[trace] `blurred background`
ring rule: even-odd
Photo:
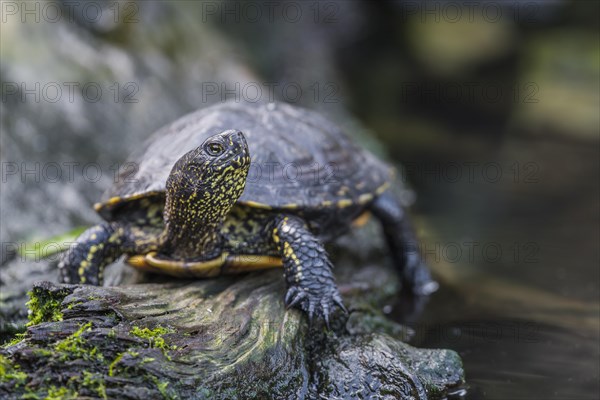
[[[464,360],[470,399],[597,399],[599,395],[599,267],[599,182],[600,80],[599,3],[595,1],[288,1],[1,1],[0,49],[2,190],[0,196],[1,215],[2,271],[20,244],[46,238],[99,221],[91,206],[124,168],[128,154],[156,129],[191,111],[223,101],[283,101],[323,112],[376,152],[402,168],[401,179],[414,191],[412,211],[422,245],[420,249],[441,285],[418,318],[407,320],[399,304],[390,304],[384,311],[417,331],[412,345],[456,349]]]

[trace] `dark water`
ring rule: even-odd
[[[597,399],[600,379],[598,244],[598,148],[566,144],[560,141],[522,140],[501,144],[509,157],[488,158],[506,167],[503,171],[507,176],[498,182],[430,182],[420,177],[419,204],[423,214],[425,246],[429,251],[421,250],[440,278],[441,289],[432,296],[421,318],[412,324],[417,332],[415,344],[425,347],[453,348],[463,357],[468,385],[467,399]],[[530,162],[537,166],[530,182],[516,181],[512,168],[515,162],[523,164]]]

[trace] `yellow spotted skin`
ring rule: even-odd
[[[142,254],[158,250],[172,258],[184,260],[209,260],[217,257],[224,250],[219,229],[237,200],[243,192],[250,162],[248,147],[243,134],[237,131],[226,131],[210,138],[201,146],[185,154],[173,167],[167,183],[166,194],[154,193],[151,197],[136,196],[119,204],[120,198],[110,199],[108,206],[113,207],[114,221],[101,224],[86,230],[62,257],[59,265],[62,282],[101,284],[105,267],[123,254]]]
[[[249,156],[245,154],[239,155],[239,160],[226,158],[226,162],[220,163],[208,158],[203,158],[197,154],[187,155],[176,163],[167,182],[167,195],[164,215],[166,224],[167,232],[165,236],[165,252],[174,258],[185,259],[193,259],[201,257],[208,259],[218,256],[222,250],[219,241],[219,228],[225,221],[232,207],[243,192],[250,162]],[[190,159],[194,159],[193,168],[186,168],[186,164],[190,163]]]
[[[285,299],[286,305],[298,307],[305,311],[311,320],[316,314],[328,323],[330,313],[337,307],[345,310],[333,276],[333,267],[326,252],[321,240],[312,233],[308,226],[301,217],[289,214],[277,217],[275,227],[272,231],[272,238],[281,255],[285,272],[285,277],[288,288]]]
[[[84,283],[97,285],[101,283],[103,278],[103,267],[117,259],[121,254],[121,244],[114,226],[108,223],[104,223],[93,227],[84,232],[64,255],[59,263],[59,267],[61,271],[62,281],[68,283]]]

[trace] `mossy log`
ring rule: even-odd
[[[310,327],[303,313],[283,307],[284,283],[279,270],[205,280],[187,281],[151,277],[154,282],[105,287],[54,284],[47,281],[36,283],[30,293],[28,326],[25,332],[0,349],[0,398],[120,398],[131,399],[178,398],[215,399],[308,399],[317,398],[340,399],[352,398],[411,399],[441,398],[464,382],[460,357],[454,351],[417,349],[403,342],[410,338],[410,330],[389,320],[378,310],[397,296],[399,284],[393,271],[382,263],[372,264],[383,252],[371,242],[366,250],[360,248],[358,240],[330,249],[335,258],[338,285],[350,312],[349,317],[337,314],[330,331],[317,323]],[[19,297],[17,277],[27,277],[27,262],[10,266],[4,288],[13,290],[9,302],[3,301],[3,315],[23,316],[23,311],[11,314]],[[130,277],[124,282],[140,282],[139,277]],[[12,275],[15,279],[15,285],[6,285]],[[52,267],[41,269],[37,270],[54,273]]]
[[[241,279],[229,278],[207,281],[143,284],[110,288],[72,285],[60,285],[44,282],[37,284],[32,293],[35,306],[32,313],[56,320],[29,326],[23,339],[2,349],[0,397],[9,398],[58,396],[143,399],[156,398],[242,399],[247,398],[387,398],[434,398],[462,382],[462,371],[459,357],[453,351],[415,349],[390,335],[396,327],[390,322],[376,324],[361,311],[353,311],[347,321],[339,317],[331,332],[318,325],[309,327],[300,311],[285,310],[282,302],[283,284],[277,272],[251,274]]]

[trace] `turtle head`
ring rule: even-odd
[[[236,130],[228,130],[210,137],[200,146],[183,155],[174,165],[167,180],[166,189],[165,219],[166,225],[166,251],[177,257],[189,258],[209,258],[218,255],[219,249],[218,231],[230,210],[243,192],[250,164],[249,150],[244,134]]]
[[[223,191],[230,192],[232,196],[239,191],[237,198],[243,190],[250,163],[248,145],[242,132],[229,130],[210,137],[200,146],[183,155],[174,165],[167,182],[167,191],[188,188],[196,192],[219,192]]]

